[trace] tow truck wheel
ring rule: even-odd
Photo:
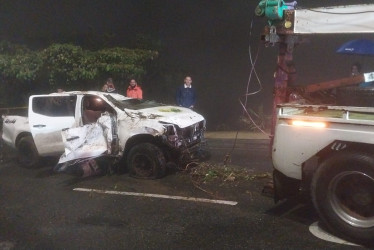
[[[26,136],[22,138],[21,138],[18,144],[18,162],[24,167],[30,168],[35,167],[39,164],[40,160],[40,157],[38,153],[32,137],[30,136]]]
[[[322,221],[333,233],[344,238],[360,244],[369,245],[374,245],[374,158],[368,154],[351,152],[341,152],[328,159],[321,164],[313,177],[311,190],[313,202]]]
[[[166,165],[166,161],[164,156],[160,148],[153,144],[149,143],[140,143],[142,144],[135,145],[130,151],[127,158],[127,166],[129,171],[129,175],[136,178],[147,179],[154,179],[162,177],[165,173]]]

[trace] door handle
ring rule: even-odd
[[[79,136],[73,136],[75,137],[67,138],[66,141],[71,141],[77,139],[79,139]]]
[[[38,128],[46,127],[46,125],[40,124],[36,125],[33,125],[33,127]]]

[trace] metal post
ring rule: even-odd
[[[274,89],[273,94],[273,104],[272,119],[271,136],[271,140],[274,136],[276,122],[277,118],[276,112],[276,108],[278,104],[287,102],[288,100],[287,91],[288,85],[293,85],[295,78],[295,70],[293,62],[293,51],[294,41],[288,39],[280,39],[283,40],[279,42],[279,48],[277,62],[277,68],[274,75],[275,81]]]

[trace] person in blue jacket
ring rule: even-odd
[[[192,79],[190,76],[186,76],[184,80],[184,84],[177,89],[176,96],[176,102],[178,106],[180,106],[192,109],[194,108],[196,101],[196,93],[195,88],[192,87]]]

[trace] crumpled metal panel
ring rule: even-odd
[[[156,107],[144,109],[139,111],[135,112],[131,110],[125,110],[126,115],[130,116],[133,119],[148,120],[151,122],[156,121],[178,125],[181,129],[192,125],[205,119],[204,117],[190,109],[182,107],[168,106],[159,106],[161,107]]]
[[[73,160],[85,158],[97,157],[103,154],[111,154],[111,144],[113,139],[112,130],[112,119],[109,113],[104,113],[97,121],[96,123],[88,124],[81,127],[74,128],[63,130],[62,133],[63,141],[65,146],[65,150],[64,154],[60,157],[59,164],[62,163]]]

